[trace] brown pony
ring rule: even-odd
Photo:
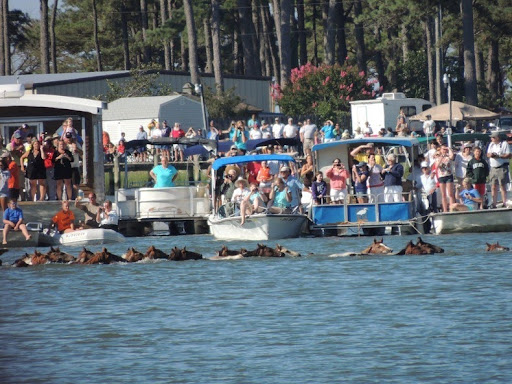
[[[368,247],[360,253],[364,255],[369,254],[390,254],[392,253],[392,249],[387,246],[383,243],[383,239],[381,238],[380,242],[376,239],[374,239],[373,243]]]
[[[510,248],[500,245],[498,241],[497,243],[493,244],[486,243],[487,247],[486,251],[488,252],[497,251],[510,251]]]
[[[149,259],[167,259],[168,257],[168,255],[164,252],[151,245],[146,252],[145,257]]]
[[[275,249],[267,246],[263,244],[258,244],[258,246],[255,250],[249,251],[247,251],[241,255],[245,257],[284,257],[285,255],[281,250],[276,247]]]
[[[241,255],[246,252],[248,251],[244,249],[243,248],[239,250],[231,250],[225,245],[223,245],[222,249],[219,251],[218,251],[216,256],[220,257],[237,256]]]
[[[444,253],[444,249],[440,247],[434,245],[423,241],[419,236],[415,245],[413,241],[409,241],[405,248],[398,252],[397,255],[419,255],[439,253]]]
[[[146,256],[132,247],[128,249],[126,254],[124,255],[124,259],[128,262],[137,262],[143,260],[145,257]]]
[[[93,255],[94,257],[94,253],[88,250],[87,250],[84,246],[82,250],[79,254],[76,261],[79,264],[83,264],[89,260]]]
[[[57,247],[55,248],[51,247],[49,251],[48,251],[46,255],[51,262],[56,263],[67,263],[76,261],[75,257],[67,253],[63,252]]]
[[[36,250],[35,249],[34,254],[31,255],[31,265],[33,266],[38,265],[42,265],[53,262],[49,256],[47,255],[49,254],[43,254]]]
[[[195,260],[199,260],[203,258],[201,254],[195,252],[189,251],[188,251],[185,246],[183,249],[179,249],[178,247],[174,247],[171,251],[170,256],[169,254],[168,260],[175,261]]]
[[[116,262],[123,262],[123,263],[127,262],[126,260],[119,256],[115,255],[111,253],[105,248],[103,248],[101,252],[97,252],[87,261],[83,264],[91,265],[89,264],[110,264]]]

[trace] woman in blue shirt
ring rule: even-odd
[[[177,176],[177,172],[176,168],[171,165],[169,165],[169,161],[167,157],[162,157],[161,161],[161,165],[155,167],[150,171],[150,175],[155,182],[154,188],[174,187],[174,181]]]
[[[482,202],[482,199],[478,191],[474,189],[469,178],[465,178],[462,183],[463,189],[459,194],[459,203],[455,203],[450,205],[450,211],[468,211],[477,210],[479,206]]]
[[[275,182],[274,186],[271,190],[270,194],[269,211],[270,213],[281,214],[290,212],[292,197],[291,192],[282,179],[278,177]]]
[[[331,120],[327,120],[324,125],[321,129],[322,135],[323,133],[324,141],[325,143],[335,141],[336,139],[336,133],[334,125],[332,121]]]

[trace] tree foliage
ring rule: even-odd
[[[225,119],[235,117],[239,112],[236,108],[242,101],[240,97],[235,94],[235,88],[231,88],[225,91],[219,92],[208,87],[203,88],[205,103],[208,110],[209,117],[213,119]]]
[[[428,57],[432,60],[436,47],[441,51],[443,67],[433,75],[438,79],[447,71],[456,79],[457,100],[465,97],[464,83],[463,28],[460,0],[324,0],[320,1],[292,0],[203,0],[191,2],[197,27],[197,65],[200,72],[205,70],[207,62],[205,44],[212,36],[205,36],[209,28],[199,28],[205,20],[209,24],[213,5],[218,5],[218,39],[220,56],[218,60],[226,74],[251,75],[263,74],[284,85],[292,70],[308,63],[318,66],[334,60],[339,65],[344,63],[346,55],[359,59],[358,66],[379,79],[384,91],[403,91],[409,96],[428,96],[427,73],[433,69],[427,67]],[[98,13],[98,38],[101,51],[101,65],[104,70],[119,70],[152,64],[161,70],[166,64],[172,70],[180,70],[188,60],[188,35],[183,0],[95,0]],[[480,105],[495,106],[512,99],[510,94],[512,53],[512,4],[510,0],[479,0],[471,2],[473,10],[477,87]],[[59,72],[95,71],[98,66],[98,54],[94,40],[94,21],[91,1],[77,0],[60,0],[56,23],[57,59]],[[13,73],[42,73],[39,42],[40,34],[39,20],[31,20],[15,8],[19,2],[10,1],[9,30]],[[437,39],[434,35],[434,22],[440,13],[442,36]],[[426,25],[431,26],[430,39],[433,43],[431,51],[426,50]],[[324,99],[315,110],[328,114]],[[147,21],[142,22],[141,3],[145,4]]]
[[[158,83],[159,73],[151,70],[144,70],[134,69],[130,71],[130,77],[123,81],[113,81],[107,80],[109,88],[106,95],[99,95],[95,98],[110,102],[120,98],[129,97],[154,96],[163,96],[172,94],[172,88],[167,84]]]
[[[376,93],[373,87],[377,79],[369,79],[364,71],[360,71],[353,64],[337,65],[322,65],[317,67],[307,64],[293,70],[291,74],[291,84],[282,90],[277,84],[274,88],[274,96],[278,102],[283,112],[289,115],[316,115],[323,119],[337,120],[350,111],[350,101],[364,99],[371,99]]]

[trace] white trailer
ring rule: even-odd
[[[402,108],[404,110],[406,117],[413,116],[435,105],[427,100],[416,98],[407,98],[404,93],[384,93],[383,96],[373,100],[367,100],[351,101],[352,133],[358,127],[363,128],[368,121],[375,135],[380,128],[386,128],[391,127],[394,132],[397,122],[397,118]]]

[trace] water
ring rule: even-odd
[[[425,240],[445,248],[447,253],[433,256],[327,257],[331,254],[361,250],[371,243],[372,238],[325,238],[282,240],[282,244],[292,249],[316,253],[302,258],[268,259],[248,259],[232,261],[160,262],[114,265],[49,265],[20,269],[5,266],[24,252],[17,250],[3,255],[4,266],[0,270],[0,383],[273,383],[512,383],[512,280],[511,253],[485,253],[485,242],[512,243],[510,233],[455,236],[423,236]],[[223,244],[207,236],[129,238],[128,243],[107,248],[121,255],[129,244],[144,251],[150,243],[168,252],[174,245],[184,246],[210,257]],[[397,251],[412,237],[384,237],[385,242]],[[229,246],[253,248],[255,244],[236,242]],[[79,249],[68,249],[76,255]]]

